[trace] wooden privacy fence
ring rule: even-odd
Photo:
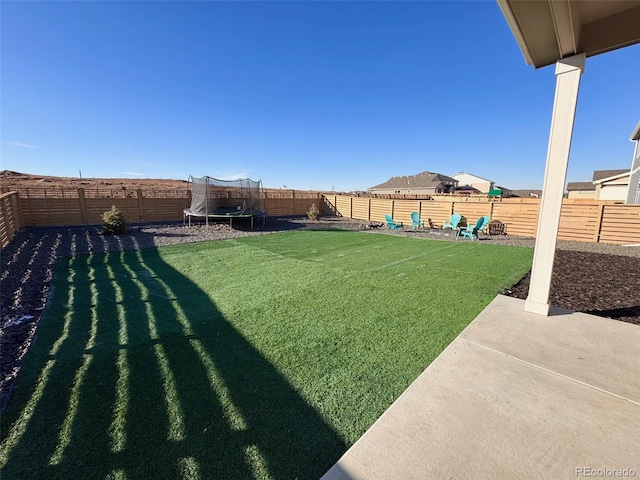
[[[284,191],[282,192],[264,192],[261,201],[262,208],[267,212],[268,216],[306,215],[311,206],[315,204],[322,214],[331,214],[330,206],[325,204],[322,192],[308,192]]]
[[[262,208],[271,216],[305,215],[314,203],[324,216],[333,214],[366,221],[384,222],[384,214],[391,213],[396,220],[410,225],[410,212],[417,211],[424,220],[430,219],[438,227],[454,213],[459,213],[472,223],[479,217],[487,215],[506,224],[509,235],[532,237],[536,235],[540,200],[532,198],[504,199],[497,201],[477,200],[466,198],[453,198],[433,200],[372,198],[343,195],[324,195],[320,192],[264,191],[261,200]],[[133,195],[114,198],[97,198],[85,195],[83,189],[78,189],[76,195],[68,195],[25,198],[15,192],[1,194],[2,215],[0,219],[0,246],[4,247],[23,226],[61,226],[101,224],[103,213],[115,205],[130,222],[158,222],[183,220],[183,211],[188,205],[189,197],[174,197],[138,190]],[[564,200],[562,208],[558,238],[565,240],[626,244],[640,243],[640,205],[623,205],[600,202],[573,202]]]
[[[503,199],[499,201],[469,201],[468,199],[440,201],[428,200],[404,200],[369,198],[339,195],[325,195],[326,201],[337,214],[346,217],[368,221],[385,222],[385,214],[392,214],[394,220],[403,222],[406,226],[411,224],[410,212],[418,212],[423,220],[430,220],[436,226],[441,226],[454,213],[459,213],[470,222],[474,222],[481,216],[487,215],[506,224],[509,235],[531,237],[536,237],[540,199],[534,198]],[[590,203],[565,201],[562,206],[559,230],[559,239],[568,240],[622,244],[640,243],[640,205],[625,205],[594,202]]]
[[[27,197],[11,192],[21,215],[23,226],[52,226],[93,225],[102,223],[102,214],[114,205],[120,210],[129,222],[155,222],[183,220],[183,210],[188,207],[190,200],[188,195],[180,197],[165,195],[161,192],[137,190],[132,194],[111,197],[87,195],[83,188],[76,191],[65,190],[63,195],[59,195],[49,189],[45,196],[36,196],[32,194]],[[324,215],[332,213],[329,206],[324,201],[322,192],[302,192],[287,190],[286,191],[264,192],[261,197],[261,207],[271,216],[305,215],[314,203]]]
[[[18,194],[14,192],[4,193],[0,195],[0,208],[1,212],[0,223],[0,249],[5,247],[13,238],[18,231],[24,226],[23,219],[21,213]]]
[[[121,211],[126,219],[131,222],[176,221],[183,218],[182,212],[186,205],[186,198],[148,198],[144,196],[142,190],[137,190],[134,197],[100,198],[86,197],[83,189],[78,189],[77,197],[20,197],[20,205],[25,226],[57,226],[102,224],[102,214],[114,205]]]

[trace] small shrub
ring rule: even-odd
[[[312,205],[307,213],[308,218],[313,221],[317,220],[320,215],[320,211],[319,210],[314,203]]]
[[[102,214],[103,226],[103,233],[107,235],[119,235],[127,233],[127,224],[126,220],[124,216],[115,205],[112,205],[111,209],[107,211]]]

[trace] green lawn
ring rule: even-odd
[[[171,479],[319,478],[503,287],[513,285],[531,266],[532,250],[488,245],[478,242],[442,242],[367,233],[339,231],[303,231],[95,256],[82,256],[64,261],[57,270],[52,298],[17,383],[11,403],[2,420],[1,475],[2,479],[70,478]]]

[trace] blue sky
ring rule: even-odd
[[[1,168],[27,173],[63,176],[120,177],[188,179],[188,175],[262,179],[264,186],[344,191],[362,190],[398,175],[411,175],[427,170],[450,175],[463,171],[486,177],[507,188],[541,188],[555,86],[554,66],[535,70],[526,63],[495,1],[449,2],[1,2]],[[633,146],[628,138],[640,118],[640,45],[588,59],[582,81],[567,180],[590,180],[593,170],[630,168]]]

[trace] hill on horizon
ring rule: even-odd
[[[138,189],[146,191],[186,190],[189,185],[188,180],[158,179],[116,178],[97,178],[63,177],[22,173],[3,169],[0,173],[0,186],[3,192],[12,190],[23,191],[28,189],[39,190],[47,189],[56,190],[68,190],[82,188],[86,190],[123,190],[134,191]],[[268,188],[263,186],[263,191],[283,191],[283,189],[275,188]],[[296,189],[284,189],[284,191],[291,191]]]
[[[80,188],[91,189],[118,189],[135,190],[139,189],[148,190],[168,190],[185,189],[188,184],[187,180],[119,178],[95,178],[61,177],[46,175],[27,174],[3,169],[0,173],[0,184],[4,190],[43,189],[76,189]]]

